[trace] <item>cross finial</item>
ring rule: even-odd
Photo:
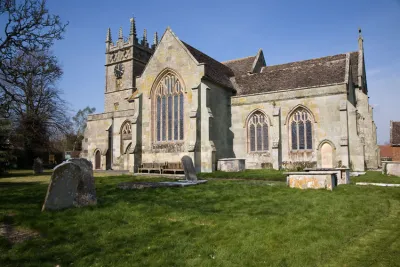
[[[136,29],[135,20],[133,16],[130,20],[130,35],[134,35],[132,36],[136,37]]]
[[[106,39],[106,43],[111,43],[112,41],[111,32],[110,28],[108,28],[107,33]]]
[[[122,28],[121,26],[119,29],[119,39],[123,39],[123,35]]]

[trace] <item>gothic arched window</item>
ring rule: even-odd
[[[163,77],[158,84],[155,90],[154,98],[155,122],[155,140],[158,142],[173,141],[184,140],[184,101],[183,86],[177,77],[171,73],[169,73]]]
[[[311,150],[313,147],[313,143],[312,139],[313,137],[312,130],[311,115],[305,108],[300,108],[294,112],[291,116],[289,123],[290,131],[291,150]]]
[[[257,111],[252,114],[248,120],[247,128],[248,134],[248,150],[251,152],[260,152],[267,151],[269,147],[268,129],[268,125],[266,116],[260,111]]]

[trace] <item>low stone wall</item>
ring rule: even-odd
[[[325,172],[326,173],[316,172],[290,172],[286,173],[287,177],[287,182],[288,186],[292,188],[307,189],[325,189],[332,190],[336,185],[336,173],[334,172],[329,173]]]
[[[387,175],[400,176],[400,162],[382,162],[382,173]]]
[[[227,172],[237,172],[245,170],[245,159],[231,158],[226,158],[222,159],[219,159],[218,162],[218,170],[224,171]]]

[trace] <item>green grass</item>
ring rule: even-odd
[[[266,169],[250,170],[249,169],[241,172],[229,172],[217,171],[210,173],[201,173],[200,172],[199,177],[203,178],[207,178],[240,179],[264,180],[273,181],[282,181],[286,182],[286,175],[283,174],[283,171],[268,169]]]
[[[400,266],[400,192],[399,188],[361,187],[353,185],[341,185],[332,192],[324,190],[301,190],[287,188],[284,183],[271,183],[264,181],[251,181],[211,180],[206,184],[185,188],[163,188],[132,191],[121,191],[116,188],[117,183],[124,181],[145,180],[128,176],[96,177],[98,206],[54,212],[40,212],[46,192],[49,176],[32,176],[17,173],[18,177],[0,179],[0,222],[9,221],[12,213],[12,221],[16,227],[37,230],[42,237],[11,246],[5,239],[0,237],[0,266],[105,266],[371,266]],[[271,179],[278,177],[271,174]]]
[[[379,183],[399,184],[400,182],[400,177],[394,176],[392,176],[382,175],[381,172],[375,171],[370,171],[363,175],[362,175],[358,177],[351,177],[351,182],[353,183],[360,182]]]

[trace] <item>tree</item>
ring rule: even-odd
[[[19,4],[15,4],[15,1],[4,1],[0,8],[0,17],[6,17],[7,21],[3,30],[4,36],[0,37],[0,89],[4,95],[10,98],[10,101],[17,102],[21,96],[12,91],[9,86],[21,87],[20,72],[17,66],[10,64],[23,55],[30,55],[33,57],[37,55],[43,55],[52,46],[54,41],[61,39],[68,23],[63,25],[58,15],[51,15],[46,7],[46,0],[24,0]]]
[[[25,155],[26,167],[29,166],[34,157],[38,156],[42,153],[51,149],[52,140],[58,139],[65,134],[69,132],[71,124],[68,114],[68,109],[65,101],[60,98],[62,92],[57,88],[57,82],[61,77],[63,73],[55,57],[48,51],[42,51],[28,54],[24,53],[17,54],[10,63],[14,67],[19,68],[19,73],[18,82],[8,86],[8,90],[14,97],[14,101],[11,102],[10,107],[11,118],[14,126],[14,134],[12,140],[16,146],[23,148]]]
[[[73,151],[77,150],[81,150],[82,142],[82,141],[84,137],[84,132],[86,128],[88,115],[94,113],[96,109],[93,106],[92,108],[88,106],[87,107],[83,109],[78,111],[76,115],[72,118],[74,123],[75,133],[68,136],[67,135],[67,140],[76,139],[73,141],[73,145],[72,149]]]

